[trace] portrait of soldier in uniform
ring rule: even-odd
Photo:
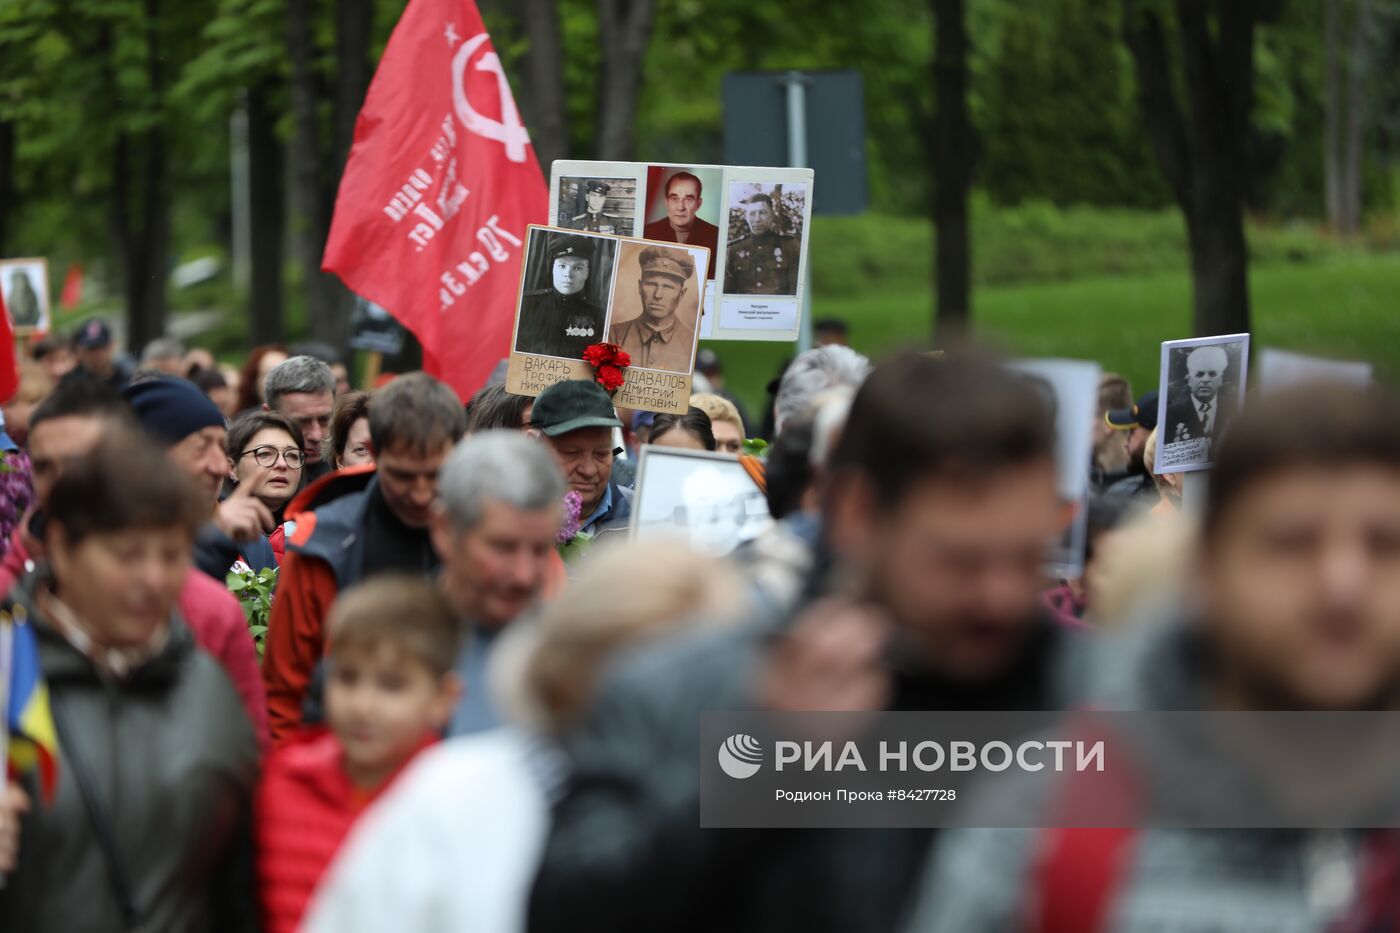
[[[580,359],[588,346],[602,342],[606,314],[604,308],[590,300],[587,287],[591,276],[602,273],[604,253],[614,248],[614,241],[569,234],[550,233],[545,237],[541,231],[532,232],[531,250],[539,240],[544,240],[543,275],[549,282],[548,286],[526,290],[522,295],[515,352]]]
[[[712,251],[706,278],[712,278],[719,237],[719,227],[701,218],[698,213],[703,206],[703,182],[695,172],[679,171],[667,177],[663,187],[665,215],[646,225],[643,232],[643,239],[704,247]]]
[[[1213,462],[1219,442],[1242,403],[1248,352],[1246,338],[1242,335],[1237,339],[1209,338],[1169,342],[1163,346],[1163,362],[1160,382],[1165,391],[1159,401],[1158,442],[1156,473],[1166,473],[1208,468]]]
[[[636,195],[636,179],[611,177],[567,176],[559,179],[559,196],[555,220],[558,227],[588,232],[625,236],[633,235],[634,200]]]
[[[796,295],[799,278],[800,237],[779,232],[779,219],[773,198],[761,191],[753,191],[731,206],[741,210],[748,234],[729,241],[726,256],[723,293],[746,295]],[[753,188],[745,183],[738,183],[733,186],[736,191]]]
[[[0,264],[0,294],[13,327],[29,330],[47,330],[49,316],[46,290],[44,286],[47,268],[42,260],[21,260]]]
[[[696,341],[696,319],[699,306],[698,289],[692,287],[696,266],[688,252],[678,248],[647,246],[642,248],[638,256],[640,274],[637,283],[641,313],[639,317],[612,324],[608,341],[619,345],[629,353],[634,367],[684,373],[691,371]],[[621,278],[625,265],[620,268],[615,313],[626,313],[622,290],[627,287]]]

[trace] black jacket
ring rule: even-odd
[[[933,832],[926,829],[795,830],[702,830],[699,826],[699,716],[702,711],[756,708],[750,689],[766,645],[779,625],[757,624],[644,649],[616,669],[570,750],[576,770],[555,810],[553,826],[530,903],[530,933],[639,930],[814,933],[894,930],[922,866]],[[1076,681],[1061,667],[1071,659],[1066,631],[1041,619],[1015,665],[996,681],[968,691],[918,672],[894,671],[893,709],[1059,709],[1073,699],[1062,686]]]
[[[187,627],[177,616],[161,652],[118,683],[102,677],[90,661],[44,623],[30,601],[33,574],[12,591],[11,598],[26,604],[39,641],[40,661],[55,712],[98,788],[144,930],[159,933],[257,930],[252,878],[251,799],[257,768],[257,746],[239,697],[216,662],[197,648]],[[27,787],[34,805],[22,821],[19,866],[0,891],[0,930],[30,933],[122,930],[121,913],[92,824],[85,809],[67,744],[60,742],[56,798],[45,806],[35,785]]]

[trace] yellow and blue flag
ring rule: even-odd
[[[8,613],[0,613],[0,699],[5,700],[5,729],[3,735],[7,735],[7,770],[13,778],[37,771],[44,800],[51,803],[56,789],[58,777],[58,740],[51,712],[47,686],[42,677],[37,639],[33,626],[22,619],[12,619]]]

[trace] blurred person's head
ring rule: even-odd
[[[182,342],[177,339],[168,337],[161,337],[151,340],[143,349],[140,360],[140,368],[157,371],[170,376],[182,377],[186,375],[184,364],[186,349]]]
[[[226,449],[227,432],[223,415],[211,401],[191,383],[183,379],[157,378],[127,386],[122,394],[131,406],[142,429],[166,449],[170,458],[202,493],[210,515],[217,507],[220,494],[229,471]]]
[[[427,527],[436,495],[438,471],[465,430],[465,416],[461,402],[447,385],[423,372],[413,372],[398,377],[371,396],[369,407],[370,446],[376,465],[380,492],[392,513],[405,525],[416,528]]]
[[[743,451],[744,432],[742,420],[737,409],[731,401],[713,393],[699,393],[691,396],[690,405],[704,412],[709,418],[717,452],[738,456]]]
[[[135,426],[131,410],[119,394],[106,384],[92,380],[80,379],[64,381],[30,414],[27,442],[35,500],[40,508],[45,508],[54,485],[68,466],[91,451],[108,428]]]
[[[371,789],[382,785],[428,741],[443,732],[463,689],[454,667],[460,643],[460,627],[449,606],[429,582],[413,575],[380,575],[339,595],[328,616],[328,674],[325,690],[326,719],[341,747],[345,772],[358,789]]]
[[[1127,468],[1129,462],[1128,433],[1117,430],[1107,421],[1108,412],[1131,408],[1133,401],[1130,385],[1124,377],[1115,373],[1103,373],[1100,378],[1098,390],[1098,401],[1093,419],[1093,464],[1104,473],[1120,472]]]
[[[859,391],[829,465],[830,475],[824,491],[826,537],[839,569],[859,592],[888,611],[904,641],[928,667],[945,677],[972,682],[999,674],[1012,662],[1032,628],[1042,583],[1041,569],[1046,547],[1061,529],[1061,511],[1056,483],[1053,422],[1046,394],[1021,375],[977,354],[950,353],[936,360],[921,354],[900,355],[876,368]]]
[[[814,483],[814,473],[811,460],[811,451],[815,411],[810,410],[790,419],[784,430],[768,449],[765,464],[765,496],[770,514],[776,521],[799,511],[815,511],[820,504]]]
[[[374,462],[370,442],[368,411],[370,397],[369,393],[354,391],[337,397],[332,417],[329,435],[324,446],[323,458],[335,469],[356,466]]]
[[[1155,463],[1160,441],[1158,429],[1154,429],[1150,432],[1144,447],[1143,460],[1144,468],[1151,477],[1165,506],[1173,510],[1180,510],[1184,488],[1183,474],[1179,472],[1160,474],[1155,471]]]
[[[289,358],[283,346],[272,344],[266,344],[254,348],[247,357],[239,373],[238,385],[239,397],[237,409],[241,411],[256,407],[261,407],[264,402],[264,381],[271,370]]]
[[[532,397],[510,394],[502,384],[491,384],[482,388],[473,396],[470,407],[467,430],[472,434],[496,429],[517,430],[528,430],[534,401]]]
[[[73,352],[78,366],[95,377],[106,378],[112,373],[114,348],[112,332],[107,322],[100,318],[92,318],[83,324],[73,335]]]
[[[134,432],[118,429],[107,432],[88,453],[66,465],[48,497],[43,541],[54,581],[55,595],[71,610],[84,633],[104,648],[137,648],[149,645],[168,625],[189,569],[195,530],[208,511],[200,493],[152,441]]]
[[[1097,591],[1093,581],[1101,576],[1103,567],[1114,551],[1121,529],[1131,516],[1135,503],[1127,497],[1116,496],[1112,497],[1099,496],[1090,499],[1086,505],[1084,558],[1082,575],[1076,580],[1070,581],[1075,591],[1083,596],[1086,613],[1093,610],[1093,595]]]
[[[704,451],[715,451],[716,441],[708,415],[700,408],[691,405],[684,415],[665,413],[657,414],[653,422],[649,443],[655,446]]]
[[[274,513],[286,505],[301,487],[304,477],[304,441],[299,427],[293,422],[273,412],[253,410],[239,417],[228,429],[227,454],[230,466],[230,479],[236,486],[245,486]]]
[[[231,419],[236,413],[236,394],[228,385],[224,375],[215,368],[197,370],[191,377],[191,381],[210,399],[227,419]]]
[[[217,362],[211,351],[201,347],[193,347],[188,350],[182,361],[182,374],[193,381],[199,372],[217,369]]]
[[[0,407],[4,420],[4,430],[18,446],[23,447],[27,441],[31,416],[35,408],[53,391],[54,385],[42,367],[34,363],[22,360],[19,365],[19,385],[14,395]]]
[[[305,454],[307,462],[314,465],[321,462],[324,443],[329,434],[334,404],[335,377],[327,364],[311,356],[302,355],[289,358],[272,369],[264,379],[264,408],[281,415],[296,424],[302,432],[306,447]]]
[[[714,392],[718,392],[724,388],[724,377],[722,363],[719,356],[714,350],[707,347],[703,347],[698,350],[696,355],[695,372],[704,376],[709,382]]]
[[[52,383],[57,384],[59,380],[76,366],[76,359],[73,352],[71,340],[56,334],[50,334],[34,342],[30,351],[32,359],[43,369]]]
[[[1135,474],[1151,474],[1143,461],[1148,438],[1157,427],[1159,403],[1157,390],[1152,390],[1141,396],[1137,402],[1122,408],[1111,409],[1103,416],[1106,426],[1119,432],[1125,432],[1128,457],[1128,468]]]
[[[848,345],[849,339],[849,326],[845,319],[830,317],[816,320],[813,325],[814,339],[818,347],[830,345]]]
[[[870,371],[870,364],[867,358],[845,346],[827,345],[803,352],[788,365],[780,381],[774,404],[776,432],[780,434],[789,419],[809,409],[820,395],[839,386],[858,390]]]
[[[605,549],[590,557],[571,586],[569,598],[550,603],[538,615],[511,628],[497,650],[489,674],[493,694],[509,719],[546,735],[560,736],[573,727],[587,710],[610,664],[628,648],[697,627],[728,624],[744,616],[748,608],[745,585],[731,566],[722,561],[708,558],[676,542],[648,542],[645,546],[627,545]],[[645,585],[638,585],[637,567],[646,566]],[[618,601],[617,593],[626,591],[630,597]]]
[[[488,629],[500,629],[535,604],[548,578],[562,519],[561,501],[567,487],[554,459],[538,442],[518,432],[496,430],[473,435],[459,444],[443,466],[438,485],[438,499],[431,522],[432,542],[442,561],[442,583],[460,616]]]
[[[532,412],[531,430],[549,446],[573,490],[579,492],[582,502],[582,516],[588,518],[599,508],[610,482],[615,452],[613,430],[622,427],[610,398],[600,386],[590,381],[566,380],[546,388],[536,399]]]
[[[335,394],[338,396],[352,390],[348,369],[345,363],[336,362],[329,364],[333,375],[335,378]]]
[[[1195,567],[1205,633],[1212,647],[1219,697],[1226,705],[1260,709],[1346,709],[1393,708],[1400,704],[1400,404],[1390,392],[1318,384],[1298,386],[1257,398],[1232,424],[1216,455]]]

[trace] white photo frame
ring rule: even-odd
[[[718,557],[726,555],[742,544],[759,536],[774,524],[763,493],[737,458],[710,452],[644,445],[640,451],[631,525],[631,539],[636,543],[660,538],[681,539],[703,553]]]
[[[1212,468],[1219,440],[1243,404],[1247,381],[1250,334],[1243,333],[1162,342],[1161,348],[1159,385],[1158,434],[1154,471],[1159,474],[1205,470]],[[1211,351],[1200,357],[1197,351]]]

